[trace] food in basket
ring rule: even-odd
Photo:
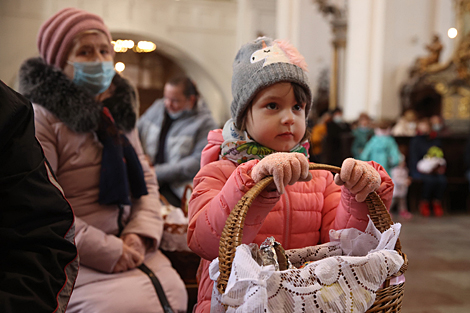
[[[276,271],[280,271],[288,269],[293,267],[289,261],[282,246],[279,242],[275,241],[275,237],[269,237],[260,245],[260,252],[262,261],[262,265],[266,266],[269,265],[273,265]]]
[[[279,266],[279,270],[286,270],[292,268],[292,266],[287,257],[284,249],[281,244],[275,241],[274,243],[274,247],[275,251],[278,261]]]

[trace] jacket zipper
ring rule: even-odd
[[[117,220],[118,228],[118,237],[120,237],[122,232],[124,228],[124,226],[122,220],[123,215],[124,211],[124,206],[122,204],[118,204],[118,207],[119,211]]]
[[[288,240],[289,236],[290,226],[290,209],[288,196],[286,191],[284,194],[285,202],[286,211],[285,209],[286,215],[286,223],[284,241],[284,248],[286,248],[290,247]]]

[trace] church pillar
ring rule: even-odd
[[[386,0],[362,0],[358,1],[350,1],[348,8],[348,26],[346,60],[344,112],[344,115],[347,120],[353,120],[357,118],[361,112],[366,112],[373,117],[377,117],[382,115],[383,70],[384,66],[384,53],[386,13]]]
[[[300,26],[301,0],[277,0],[276,21],[276,38],[289,40],[295,47],[298,47],[300,43]]]

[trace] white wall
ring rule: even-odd
[[[330,68],[332,64],[332,47],[331,43],[333,39],[332,31],[328,20],[322,14],[318,12],[318,6],[311,0],[301,0],[300,9],[299,42],[297,47],[304,56],[307,62],[309,70],[308,75],[311,87],[315,93],[319,77],[322,70],[326,68]]]

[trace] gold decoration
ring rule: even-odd
[[[458,94],[465,97],[469,97],[470,95],[470,90],[468,88],[460,87],[458,89]]]
[[[443,83],[437,83],[435,86],[436,91],[442,95],[443,95],[449,92],[449,89],[447,85]]]
[[[468,119],[470,116],[470,97],[466,96],[468,97],[462,97],[459,102],[458,104],[457,113],[457,117],[460,119]]]
[[[439,63],[439,59],[443,46],[438,35],[434,35],[431,43],[425,46],[426,50],[430,53],[427,56],[418,58],[415,66],[417,67],[417,68],[421,73],[424,72],[431,66]]]
[[[453,118],[453,104],[454,100],[452,96],[446,96],[448,97],[444,97],[443,101],[442,114],[444,118],[444,119],[448,120]]]

